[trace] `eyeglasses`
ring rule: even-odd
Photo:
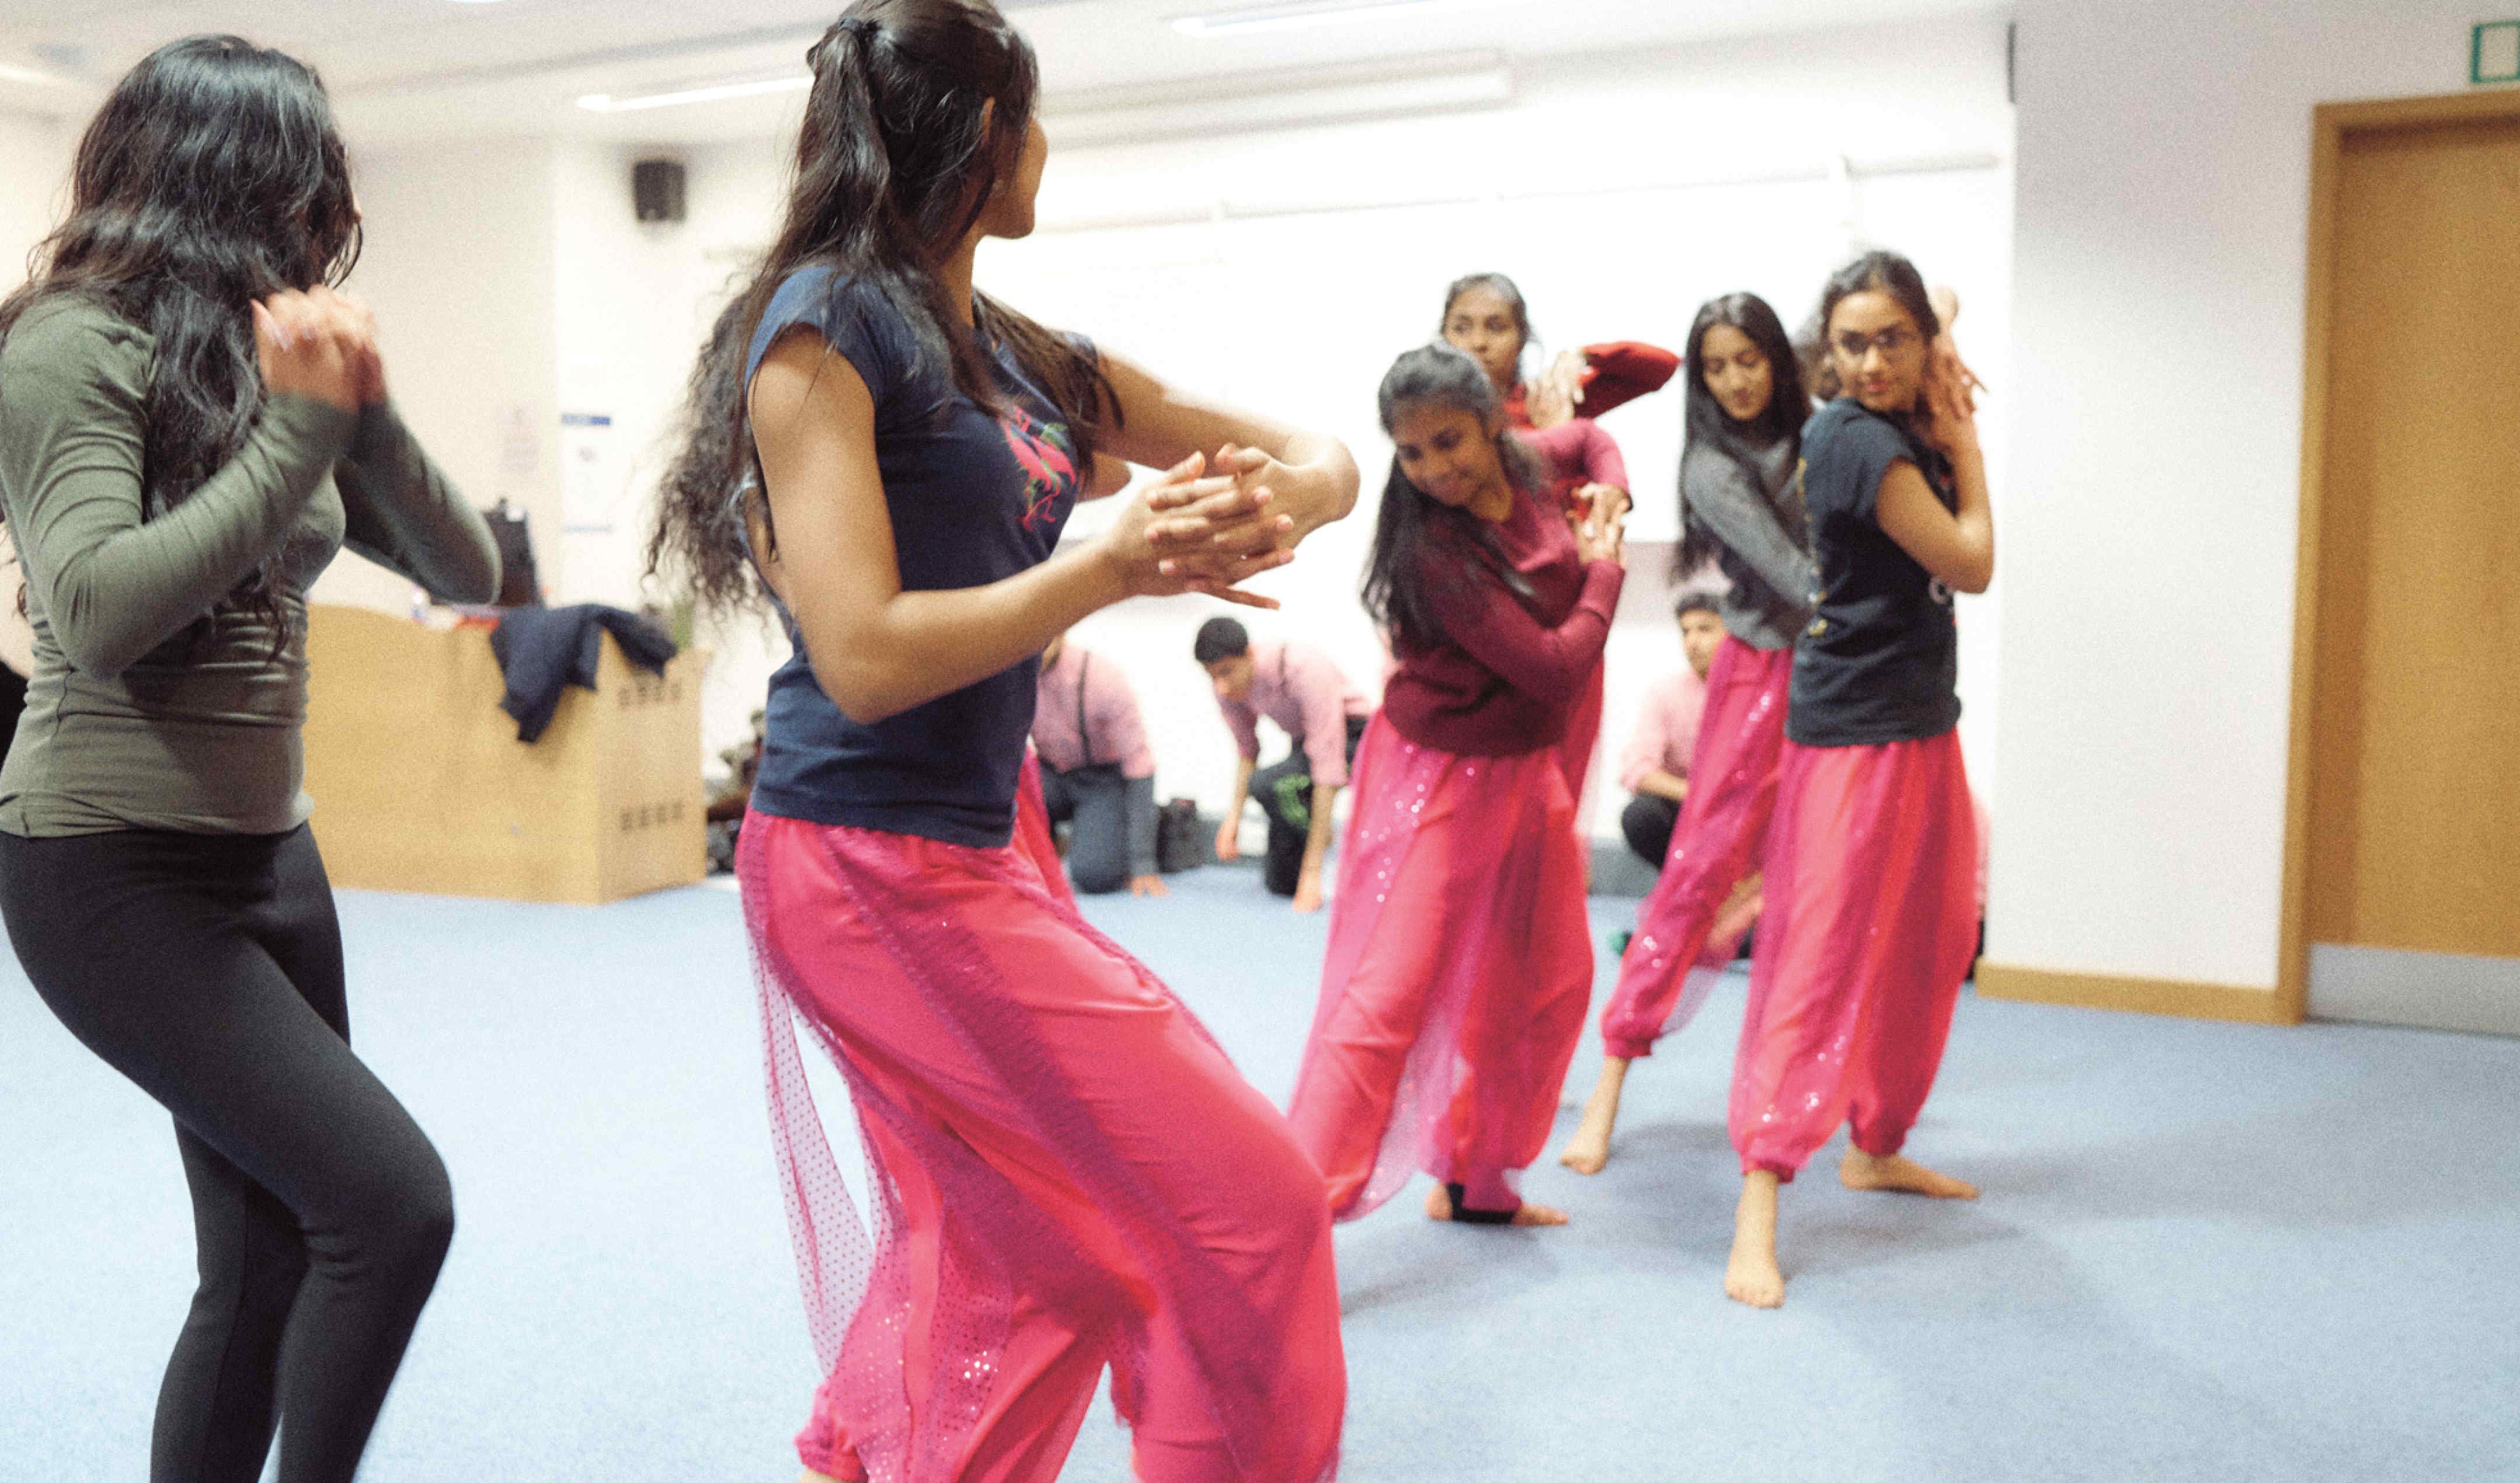
[[[1895,359],[1919,341],[1920,337],[1912,329],[1903,326],[1888,329],[1869,337],[1854,332],[1841,333],[1832,337],[1831,344],[1835,354],[1850,362],[1861,362],[1869,350],[1877,348],[1885,359]]]

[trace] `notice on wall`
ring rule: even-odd
[[[542,472],[542,452],[541,426],[535,409],[527,404],[510,403],[499,410],[500,450],[499,467],[503,495],[513,494],[520,498]]]
[[[611,531],[626,478],[619,465],[612,418],[606,413],[568,412],[562,415],[562,524],[568,534]]]
[[[2520,83],[2520,20],[2476,24],[2471,35],[2471,81],[2476,84]]]

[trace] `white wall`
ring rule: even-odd
[[[609,419],[608,429],[568,433],[570,462],[586,461],[589,495],[569,516],[565,537],[568,601],[602,601],[629,607],[672,595],[642,576],[654,492],[680,427],[686,385],[707,328],[771,230],[785,179],[780,148],[767,142],[673,150],[570,142],[559,147],[555,262],[560,347],[559,391],[562,412]],[[721,751],[750,735],[749,715],[762,704],[769,673],[788,653],[784,637],[764,618],[745,616],[708,625],[696,640],[711,652],[702,703],[703,753],[713,774]],[[680,158],[687,168],[687,217],[681,223],[638,223],[630,196],[632,164],[649,157]]]
[[[577,140],[509,139],[358,154],[353,160],[369,244],[351,286],[378,310],[397,400],[416,430],[476,504],[507,498],[527,512],[543,589],[553,603],[603,602],[630,607],[666,596],[641,576],[651,501],[695,354],[728,278],[768,228],[781,177],[771,146],[657,152]],[[767,624],[741,620],[698,636],[714,656],[704,688],[702,752],[709,762],[742,735],[785,646]],[[629,195],[632,161],[663,153],[693,161],[692,215],[681,225],[641,225]],[[316,599],[405,610],[409,586],[347,554],[317,586]]]
[[[406,421],[464,494],[484,508],[503,498],[524,509],[535,533],[538,570],[548,585],[565,578],[564,556],[552,536],[559,526],[554,261],[554,149],[547,141],[507,139],[437,145],[372,157],[353,154],[353,177],[364,218],[365,248],[348,286],[375,309],[392,395]],[[312,590],[313,600],[408,610],[410,584],[346,552]]]
[[[67,202],[67,181],[72,138],[67,125],[53,118],[0,110],[0,297],[23,284],[29,251],[52,230]],[[0,529],[0,661],[22,676],[31,669],[33,637],[14,602],[20,583],[8,532]]]
[[[2277,970],[2297,517],[2311,108],[2318,102],[2461,91],[2473,9],[2448,0],[2302,0],[2274,11],[2243,0],[2023,0],[2018,36],[2018,200],[2010,476],[1996,491],[2003,581],[2004,704],[1995,753],[2001,777],[1990,904],[1990,956],[2009,965],[2272,988]]]
[[[56,119],[0,110],[0,295],[14,290],[24,281],[27,253],[52,228],[66,202],[66,182],[73,140],[67,127]]]

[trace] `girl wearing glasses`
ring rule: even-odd
[[[1658,880],[1642,906],[1602,1028],[1605,1061],[1582,1124],[1559,1160],[1579,1173],[1595,1174],[1605,1164],[1629,1061],[1651,1054],[1655,1041],[1693,1017],[1759,909],[1758,890],[1735,888],[1756,872],[1773,809],[1795,641],[1809,621],[1816,579],[1801,494],[1794,482],[1809,403],[1792,344],[1772,306],[1752,293],[1732,293],[1709,301],[1698,311],[1688,341],[1687,442],[1681,462],[1681,542],[1676,564],[1684,577],[1714,561],[1731,581],[1719,604],[1726,634],[1707,675],[1707,700],[1688,774],[1689,789]]]
[[[1967,374],[1955,357],[1933,353],[1943,324],[1914,266],[1902,256],[1877,250],[1854,261],[1829,280],[1821,302],[1822,408],[1802,430],[1805,495],[1820,581],[1819,606],[1796,652],[1764,877],[1765,904],[1731,1099],[1729,1127],[1745,1175],[1726,1291],[1751,1307],[1778,1307],[1785,1293],[1775,1245],[1778,1191],[1845,1121],[1855,1143],[1839,1169],[1848,1188],[1974,1199],[1975,1188],[1901,1157],[1901,1148],[1933,1082],[1975,940],[1975,825],[1957,732],[1955,591],[1983,593],[1993,576],[1993,525]]]

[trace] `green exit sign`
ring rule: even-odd
[[[2520,21],[2477,24],[2473,29],[2471,43],[2471,83],[2480,84],[2520,82]]]

